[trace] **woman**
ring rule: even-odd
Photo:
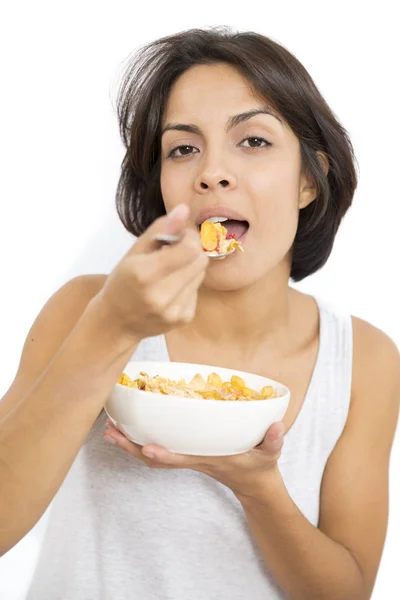
[[[329,257],[338,227],[352,200],[357,182],[351,143],[304,68],[283,46],[253,32],[236,34],[217,28],[182,32],[147,45],[127,67],[119,97],[120,130],[127,149],[117,193],[117,210],[126,229],[140,237],[109,275],[80,276],[66,283],[46,304],[28,334],[16,378],[0,405],[1,547],[4,554],[35,524],[55,495],[46,535],[28,600],[144,599],[203,600],[220,599],[365,600],[371,596],[386,534],[389,460],[399,406],[399,353],[389,336],[363,320],[338,312],[326,302],[294,290],[288,280],[299,281],[321,268]],[[171,454],[161,447],[134,445],[108,423],[102,407],[128,360],[169,360],[207,364],[261,374],[282,382],[292,390],[291,402],[282,422],[272,424],[262,443],[249,453],[230,457],[191,457]],[[228,230],[241,240],[244,250],[221,261],[208,261],[197,235],[200,224],[211,217],[225,218]],[[156,233],[178,233],[183,237],[177,245],[161,248],[152,239]]]

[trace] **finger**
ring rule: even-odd
[[[139,445],[132,442],[121,432],[113,425],[107,422],[106,428],[103,433],[103,437],[108,441],[117,445],[128,452],[133,456],[137,458],[141,458],[141,448]]]
[[[152,240],[153,236],[160,234],[180,234],[186,225],[189,217],[190,211],[188,204],[179,204],[168,214],[161,217],[152,223],[138,239],[131,250],[135,247],[135,252],[146,253],[159,248],[160,244]]]
[[[257,448],[266,451],[275,451],[280,448],[283,444],[284,439],[284,435],[286,430],[284,423],[280,421],[272,424],[268,430],[262,442]]]
[[[146,458],[142,453],[142,446],[133,442],[132,442],[111,423],[107,420],[106,428],[102,436],[108,441],[116,445],[131,455],[131,456],[140,460],[149,466],[153,466],[149,460],[146,460]]]
[[[197,283],[200,284],[205,275],[209,260],[206,256],[200,255],[190,264],[172,273],[167,277],[163,279],[161,286],[169,296],[171,291],[171,301],[173,301],[181,299],[183,294],[190,294],[195,287]]]
[[[160,446],[153,444],[148,444],[142,448],[142,454],[149,459],[155,461],[160,464],[177,468],[189,468],[193,469],[198,462],[198,457],[194,457],[181,454],[172,453]]]
[[[281,442],[285,433],[285,427],[284,422],[280,421],[272,424],[268,430],[266,436],[269,442]]]
[[[204,279],[205,273],[201,272],[200,274],[196,275],[192,281],[188,284],[179,292],[175,296],[166,309],[165,313],[168,319],[173,322],[189,323],[194,317],[197,304],[199,288]]]
[[[108,418],[106,422],[106,427],[103,434],[104,438],[127,452],[132,456],[142,461],[150,467],[158,466],[163,467],[170,465],[175,466],[183,465],[185,457],[171,453],[170,453],[162,447],[154,444],[145,446],[143,447],[131,441],[121,432],[117,429]]]
[[[164,246],[160,248],[155,252],[143,254],[140,256],[135,255],[135,261],[137,265],[140,259],[141,280],[145,283],[155,282],[165,278],[184,267],[193,263],[201,257],[204,265],[208,264],[208,259],[201,246],[200,236],[193,230],[187,229],[183,232],[181,241],[170,246]]]
[[[175,293],[171,298],[169,302],[166,299],[163,310],[163,317],[166,323],[174,324],[177,326],[190,322],[194,316],[198,297],[198,290],[204,278],[204,273],[200,273],[191,281],[180,290]]]
[[[172,303],[179,301],[181,293],[188,287],[190,292],[195,289],[192,285],[197,285],[197,279],[205,275],[205,267],[208,263],[208,259],[201,254],[194,262],[172,273],[169,277],[163,278],[155,274],[152,280],[148,281],[148,274],[144,275],[136,272],[136,285],[146,286],[146,297],[153,300],[158,308],[164,312]],[[134,269],[138,269],[137,263]]]

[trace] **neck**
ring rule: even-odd
[[[268,281],[258,281],[250,287],[241,290],[224,292],[212,290],[203,286],[199,291],[197,310],[195,318],[187,328],[186,333],[192,338],[193,342],[202,340],[217,345],[221,350],[225,348],[240,348],[242,353],[251,354],[261,346],[273,348],[278,351],[284,349],[287,345],[291,327],[294,299],[298,293],[288,286],[288,277],[286,273],[277,273],[268,277]]]

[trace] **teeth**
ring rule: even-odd
[[[208,219],[205,220],[207,221],[215,223],[219,222],[223,222],[228,220],[228,218],[224,217],[212,217]]]

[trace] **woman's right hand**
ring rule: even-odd
[[[102,310],[108,319],[117,329],[137,342],[146,337],[158,335],[192,321],[196,310],[198,290],[204,278],[209,261],[202,247],[199,235],[194,230],[186,228],[189,212],[188,206],[181,204],[169,214],[158,219],[139,237],[134,245],[117,264],[109,275],[98,295]],[[160,247],[160,243],[152,241],[153,235],[162,234],[180,234],[183,238],[173,245]]]

